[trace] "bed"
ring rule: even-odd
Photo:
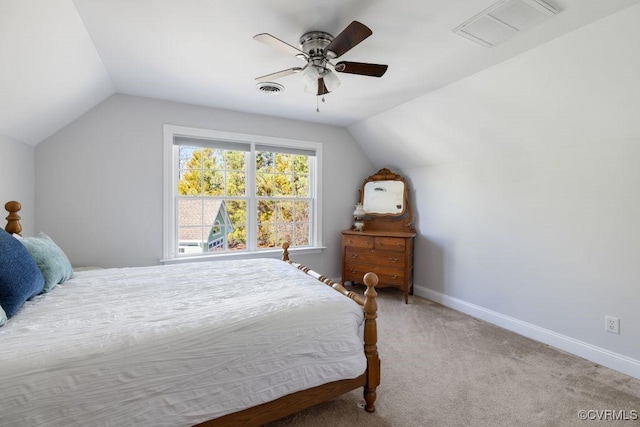
[[[28,300],[0,329],[0,404],[3,425],[35,426],[126,425],[181,426],[262,425],[362,386],[366,412],[375,411],[376,388],[380,381],[380,362],[377,351],[375,274],[368,274],[364,279],[367,289],[363,297],[289,259],[287,244],[283,245],[283,260],[265,259],[190,263],[161,266],[77,271],[63,283]],[[20,234],[19,203],[9,201],[6,233]]]

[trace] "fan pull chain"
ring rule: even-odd
[[[316,97],[317,105],[316,112],[318,113],[320,112],[319,107],[319,102],[320,96],[318,96]],[[321,99],[324,104],[325,100],[324,94]]]

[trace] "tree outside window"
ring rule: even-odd
[[[310,167],[312,156],[264,149],[251,151],[244,151],[186,145],[178,145],[178,175],[176,199],[178,253],[187,254],[215,251],[242,251],[252,246],[259,250],[279,246],[287,240],[293,247],[311,245],[312,223],[311,219],[313,199],[310,184]],[[221,232],[225,233],[224,243],[212,242]],[[247,182],[247,176],[255,176],[255,181],[250,186]],[[255,206],[252,212],[248,212],[248,206]],[[254,236],[249,236],[250,230],[255,230]],[[254,227],[249,227],[249,221],[253,221]],[[255,158],[255,162],[249,162],[250,158]],[[251,246],[248,239],[253,239]]]

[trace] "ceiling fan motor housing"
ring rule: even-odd
[[[335,57],[334,53],[330,51],[325,52],[325,48],[335,39],[332,35],[328,33],[320,31],[311,31],[302,35],[299,41],[302,50],[309,55],[310,59],[327,59],[327,57]]]

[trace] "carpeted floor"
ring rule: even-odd
[[[358,407],[362,400],[362,390],[353,391],[333,400],[273,423],[270,427],[293,426],[519,426],[640,426],[640,381],[429,301],[413,295],[406,306],[401,293],[392,289],[380,289],[378,315],[379,351],[382,362],[382,381],[377,393],[376,412],[371,415]],[[581,420],[579,411],[587,411],[588,420]],[[611,421],[615,416],[623,419]]]

